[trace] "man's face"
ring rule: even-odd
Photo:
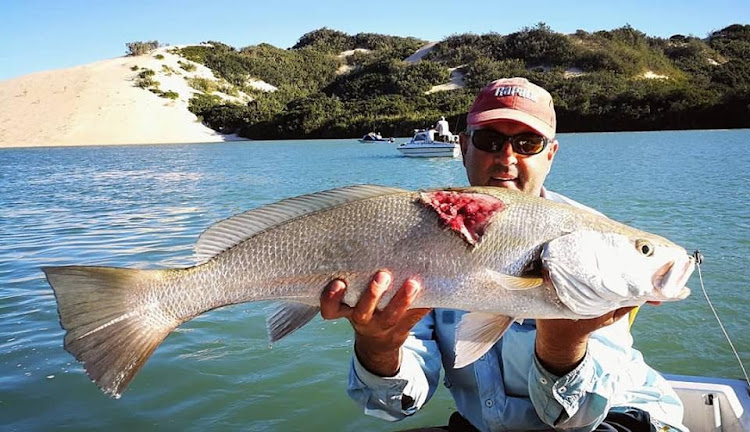
[[[514,152],[510,142],[506,142],[500,152],[492,153],[480,150],[472,145],[468,134],[460,134],[460,141],[463,157],[463,162],[466,169],[469,182],[472,186],[495,186],[518,190],[536,196],[540,195],[542,186],[550,169],[558,147],[557,142],[553,140],[539,153],[535,155],[522,155]],[[527,126],[521,123],[506,121],[501,121],[473,128],[478,129],[492,129],[505,135],[514,135],[527,132],[536,133]]]

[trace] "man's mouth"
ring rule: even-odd
[[[501,174],[499,175],[494,175],[490,177],[489,181],[490,185],[497,186],[505,185],[506,186],[510,184],[515,184],[517,178],[514,176],[506,174]]]

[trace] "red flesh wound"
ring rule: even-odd
[[[506,207],[504,202],[492,196],[478,193],[466,193],[446,191],[438,191],[421,194],[422,201],[436,211],[441,221],[449,228],[459,233],[471,244],[476,244],[484,233],[487,225],[493,215],[498,212],[503,211]]]

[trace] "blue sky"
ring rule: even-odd
[[[608,30],[628,24],[652,36],[668,37],[676,33],[704,37],[710,32],[735,23],[750,24],[750,0],[635,0],[629,1],[587,0],[568,1],[552,0],[473,0],[456,1],[378,0],[372,1],[340,0],[264,0],[162,1],[0,0],[0,81],[37,71],[70,67],[124,55],[127,41],[154,40],[170,44],[187,44],[210,40],[217,40],[239,48],[264,42],[283,48],[291,47],[304,33],[324,26],[351,34],[370,32],[413,37],[434,41],[459,33],[510,33],[543,21],[557,32],[572,33],[579,29],[589,31]]]

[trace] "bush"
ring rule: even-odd
[[[170,99],[175,100],[179,98],[179,94],[176,92],[169,90],[170,91],[163,92],[159,95],[162,97]]]
[[[176,71],[172,68],[169,66],[165,64],[162,64],[162,72],[163,72],[168,76],[173,75],[171,74],[176,74],[180,75],[180,73]]]
[[[201,114],[203,112],[208,110],[214,106],[219,104],[223,101],[219,96],[204,94],[196,94],[188,101],[188,109],[192,112],[197,115]]]
[[[553,32],[545,23],[539,23],[536,27],[523,29],[519,32],[513,33],[504,38],[504,55],[508,58],[523,59],[527,65],[535,66],[540,65],[548,65],[552,66],[556,65],[565,66],[569,65],[573,58],[573,48],[567,36]]]
[[[144,78],[139,78],[135,80],[135,86],[143,89],[147,89],[152,87],[157,88],[160,84],[161,83],[155,80],[150,77],[146,77]]]
[[[143,79],[148,78],[155,76],[155,71],[154,71],[150,69],[143,69],[138,75],[138,77]]]
[[[154,40],[154,41],[143,42],[141,41],[126,43],[127,51],[127,56],[137,56],[147,54],[153,50],[159,47],[159,42]]]
[[[214,81],[206,78],[198,77],[194,77],[190,78],[186,77],[188,84],[193,88],[207,94],[210,94],[219,89],[217,83]]]
[[[153,57],[158,60],[163,60],[165,58],[164,55],[160,54],[158,54]]]
[[[140,68],[136,65],[133,66],[129,69],[132,71],[136,71]]]
[[[196,70],[197,66],[193,63],[188,62],[184,62],[180,60],[178,60],[178,65],[184,70],[188,72],[192,72]]]

